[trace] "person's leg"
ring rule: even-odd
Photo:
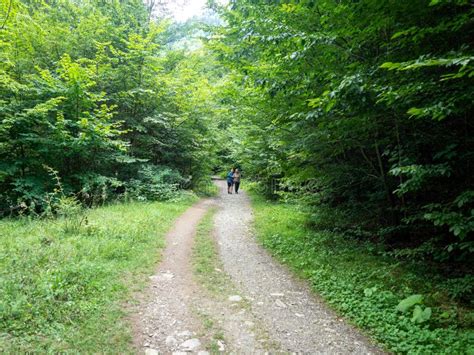
[[[235,185],[235,193],[238,194],[239,186],[240,186],[240,182],[236,182],[234,183]]]

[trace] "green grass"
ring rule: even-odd
[[[474,335],[472,327],[472,310],[462,307],[447,297],[431,278],[396,259],[375,253],[376,246],[358,241],[333,233],[315,231],[307,227],[308,216],[301,206],[265,201],[262,197],[252,194],[256,230],[259,241],[281,261],[289,266],[302,277],[309,279],[315,291],[323,297],[331,306],[369,334],[389,350],[396,353],[438,353],[453,354],[474,353]],[[412,311],[401,313],[396,310],[397,304],[406,297],[420,292],[425,298],[421,307],[431,307],[433,311],[430,321],[419,324],[412,322]]]
[[[231,281],[228,275],[223,272],[223,267],[218,255],[215,240],[212,233],[214,228],[213,219],[216,212],[214,207],[207,212],[198,225],[193,248],[193,264],[194,274],[197,279],[198,283],[214,297],[222,300],[226,298],[228,293],[234,289]],[[198,314],[206,330],[209,341],[207,349],[210,353],[215,354],[219,353],[218,341],[225,341],[223,331],[212,317],[200,311]]]
[[[198,226],[193,249],[193,258],[194,272],[198,282],[215,296],[220,296],[225,297],[228,293],[233,292],[234,288],[228,275],[224,273],[222,264],[218,257],[215,240],[212,235],[213,231],[213,219],[216,209],[211,209],[202,219]]]
[[[115,353],[132,352],[130,325],[126,323],[123,305],[133,291],[144,285],[148,274],[158,262],[160,251],[164,246],[164,236],[176,217],[196,200],[192,196],[178,202],[158,203],[136,203],[118,204],[86,211],[88,226],[83,226],[75,233],[64,233],[64,220],[1,220],[0,226],[0,352],[58,352],[73,351],[90,353],[111,352]]]

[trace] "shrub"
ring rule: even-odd
[[[133,179],[128,182],[126,186],[126,196],[129,198],[143,201],[148,200],[170,200],[178,197],[180,188],[190,182],[187,179],[183,178],[178,171],[171,168],[153,165],[146,165],[140,169],[139,174],[140,179]]]

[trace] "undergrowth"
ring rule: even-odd
[[[95,353],[112,352],[116,353],[131,352],[131,331],[124,319],[125,314],[121,306],[135,289],[143,285],[147,274],[157,262],[158,253],[164,246],[164,235],[175,220],[196,198],[189,196],[173,202],[135,203],[118,204],[84,211],[87,222],[70,229],[71,222],[67,218],[32,220],[25,218],[11,220],[5,219],[0,222],[0,352],[76,352]]]
[[[334,308],[368,333],[378,342],[382,344],[390,351],[397,353],[415,353],[474,354],[473,310],[472,305],[458,303],[451,296],[452,288],[461,287],[455,280],[447,280],[425,268],[420,270],[420,263],[402,262],[395,258],[377,253],[377,246],[368,242],[361,242],[339,234],[313,230],[307,225],[308,216],[302,206],[270,202],[253,193],[252,198],[255,217],[255,226],[259,241],[275,255],[278,259],[287,264],[302,277],[309,279],[315,291],[319,294]]]

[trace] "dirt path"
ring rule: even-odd
[[[287,270],[276,262],[254,241],[251,228],[252,215],[249,201],[245,193],[227,195],[225,182],[219,181],[220,194],[217,198],[204,200],[192,207],[176,221],[175,226],[167,235],[167,247],[155,275],[150,277],[150,284],[139,303],[133,317],[136,350],[147,354],[190,352],[205,355],[208,351],[230,353],[273,353],[278,352],[358,354],[380,353],[362,335],[339,318],[314,296],[304,283],[295,279]],[[218,296],[211,294],[198,284],[193,274],[191,256],[196,227],[210,206],[217,206],[218,210],[215,216],[215,237],[225,273],[230,274],[231,285]]]
[[[167,246],[162,256],[162,261],[157,269],[156,274],[150,277],[150,284],[133,318],[134,324],[134,340],[136,348],[151,354],[158,352],[170,352],[180,347],[192,350],[197,350],[201,347],[201,343],[197,335],[203,332],[201,323],[195,315],[192,309],[197,288],[192,279],[192,270],[189,262],[191,254],[191,247],[196,228],[200,220],[204,215],[210,203],[205,200],[190,208],[177,220],[173,229],[167,234],[166,239]],[[188,344],[181,346],[187,340]]]
[[[269,349],[267,334],[259,328],[259,321],[248,310],[248,304],[243,300],[237,301],[229,298],[235,294],[232,284],[224,290],[223,298],[212,295],[197,284],[193,275],[191,255],[196,228],[199,222],[209,208],[216,205],[216,200],[209,199],[201,202],[187,210],[176,222],[174,227],[166,236],[167,246],[162,256],[162,261],[154,275],[150,277],[150,284],[133,311],[132,322],[134,326],[134,344],[138,352],[151,355],[187,352],[207,354],[206,349],[222,352],[243,352],[248,353],[263,352]]]

